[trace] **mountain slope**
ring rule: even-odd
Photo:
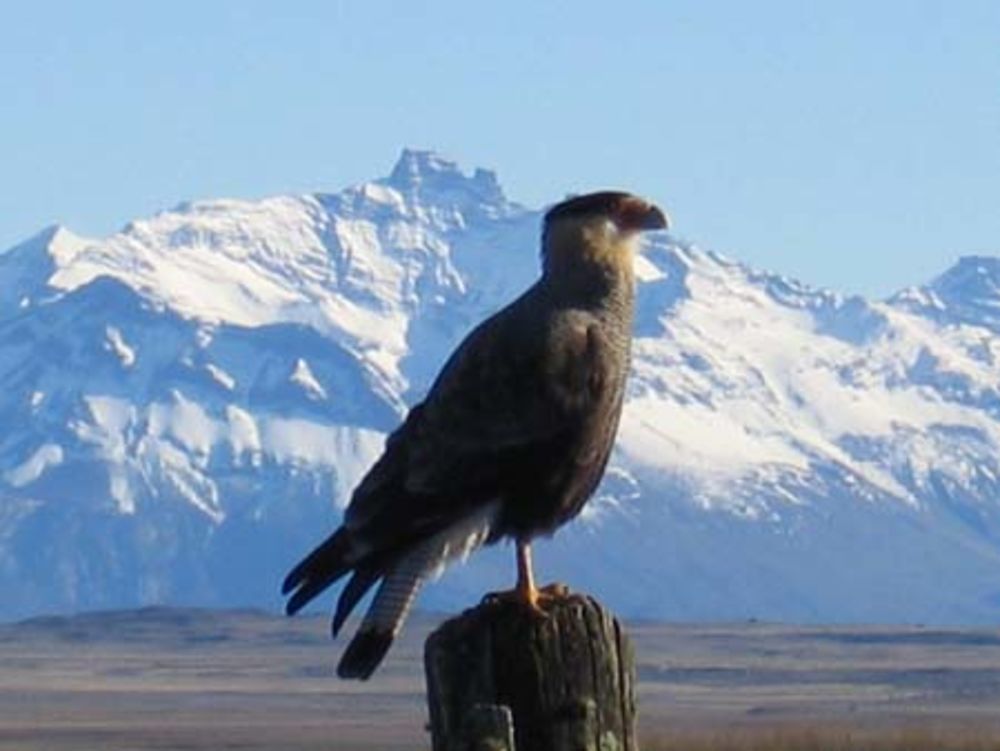
[[[452,347],[475,322],[513,297],[535,277],[539,213],[508,201],[491,171],[467,172],[429,152],[405,151],[389,177],[329,194],[187,204],[130,225],[112,237],[91,241],[54,227],[0,256],[0,414],[8,429],[0,441],[0,578],[6,594],[0,613],[7,617],[47,611],[154,603],[276,604],[276,586],[286,566],[331,528],[356,482],[408,405],[419,399]],[[679,618],[789,618],[801,620],[990,621],[1000,616],[1000,285],[997,259],[965,259],[925,288],[906,290],[884,302],[845,297],[754,270],[663,235],[652,238],[638,267],[640,281],[634,368],[618,449],[602,490],[582,518],[539,549],[541,571],[593,592],[627,614]],[[425,605],[454,608],[510,580],[509,550],[484,552],[426,592]]]

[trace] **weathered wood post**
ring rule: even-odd
[[[509,600],[488,601],[441,625],[428,639],[424,648],[433,751],[637,751],[634,656],[630,642],[616,618],[592,598],[574,593],[546,603],[544,618]]]

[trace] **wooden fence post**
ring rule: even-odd
[[[546,603],[547,617],[540,617],[518,603],[504,600],[488,601],[441,625],[425,643],[425,664],[434,751],[533,751],[638,751],[635,729],[636,700],[634,658],[630,642],[616,618],[592,598],[574,594]]]

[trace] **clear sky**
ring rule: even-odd
[[[187,199],[328,190],[387,173],[402,146],[436,149],[465,165],[495,168],[512,199],[537,206],[590,187],[623,187],[655,197],[672,213],[678,235],[742,260],[824,286],[878,295],[930,278],[963,254],[1000,254],[1000,3],[995,0],[733,1],[596,2],[364,0],[105,2],[20,1],[0,8],[0,247],[5,248],[53,222],[85,235],[106,235],[130,220]]]

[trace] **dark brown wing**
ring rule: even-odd
[[[579,311],[558,311],[547,318],[534,317],[535,305],[508,308],[476,329],[449,360],[424,402],[413,410],[402,427],[387,440],[386,452],[357,489],[345,516],[345,526],[380,549],[440,528],[477,505],[508,495],[517,479],[544,484],[546,475],[578,471],[581,465],[599,464],[601,471],[614,433],[615,394],[624,373],[593,317]]]

